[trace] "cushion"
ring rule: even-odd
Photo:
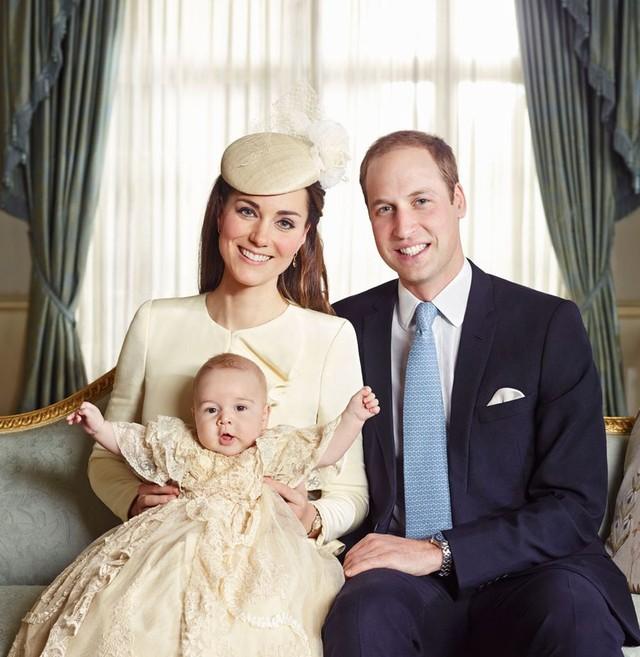
[[[78,553],[97,536],[116,524],[117,520],[95,496],[91,490],[86,473],[86,465],[92,443],[77,426],[70,427],[63,419],[48,426],[3,435],[0,465],[0,585],[46,585],[75,558]]]
[[[625,458],[623,479],[616,500],[611,530],[607,543],[607,548],[614,561],[626,576],[630,590],[634,593],[640,593],[640,413],[634,424],[630,437]]]
[[[604,542],[610,534],[611,526],[617,493],[620,489],[624,471],[624,461],[629,439],[629,433],[618,433],[614,431],[607,433],[606,439],[607,447],[607,461],[608,477],[607,498],[606,509],[600,529],[599,534]]]
[[[20,622],[25,613],[32,607],[44,587],[40,586],[0,586],[0,617],[3,621],[0,624],[0,655],[6,656],[19,628]]]

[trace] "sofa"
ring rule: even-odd
[[[113,384],[114,369],[79,392],[52,406],[25,414],[0,417],[0,657],[6,657],[21,618],[47,584],[92,540],[119,522],[93,494],[86,475],[86,464],[93,443],[78,426],[67,426],[64,417],[86,399],[92,401],[104,410]],[[617,493],[622,478],[625,453],[634,418],[606,418],[609,477],[608,505],[601,531],[607,537]],[[640,648],[625,648],[624,655],[640,657]],[[640,594],[633,596],[636,610],[640,612]]]
[[[22,617],[32,605],[44,587],[93,539],[117,524],[119,520],[101,503],[91,490],[86,473],[87,459],[94,443],[79,427],[66,425],[65,416],[87,398],[104,410],[112,387],[114,372],[113,370],[79,392],[56,404],[30,413],[0,417],[0,657],[6,657]]]

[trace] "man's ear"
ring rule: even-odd
[[[461,219],[466,215],[466,198],[462,187],[459,182],[455,184],[454,190],[453,199],[452,203],[456,209],[458,218]]]

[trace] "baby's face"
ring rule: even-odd
[[[194,405],[193,409],[198,439],[202,446],[210,450],[229,456],[238,454],[254,444],[266,427],[270,408],[266,405],[265,392],[258,379],[253,373],[232,368],[221,368],[209,371],[202,376],[194,393]]]

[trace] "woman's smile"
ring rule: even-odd
[[[239,245],[239,250],[242,255],[253,263],[262,263],[271,260],[272,256],[257,253]]]

